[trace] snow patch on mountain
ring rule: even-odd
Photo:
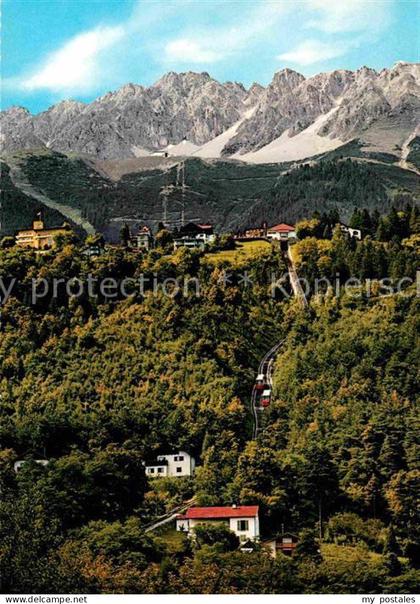
[[[251,152],[243,155],[236,154],[231,157],[240,159],[249,163],[271,163],[298,160],[304,159],[337,148],[345,143],[338,138],[330,138],[326,136],[320,136],[318,133],[319,129],[329,120],[338,109],[339,104],[327,113],[319,117],[307,128],[294,136],[290,136],[289,129],[282,133],[280,137],[255,152]]]
[[[239,128],[244,121],[252,116],[257,107],[253,107],[244,113],[243,117],[232,126],[224,132],[198,149],[192,154],[196,157],[207,158],[221,158],[223,149],[227,145],[231,138],[235,136]]]

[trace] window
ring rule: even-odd
[[[149,468],[149,473],[152,474],[154,473],[154,468]]]
[[[176,467],[176,471],[177,473],[181,473],[182,471],[182,467]]]
[[[174,456],[174,461],[182,461],[184,460],[184,456]]]
[[[158,473],[163,473],[163,468],[160,467],[157,469]]]
[[[238,520],[237,523],[237,530],[240,531],[248,531],[249,527],[249,521],[247,520]]]
[[[291,544],[292,542],[292,538],[285,537],[284,536],[282,540],[283,544]]]

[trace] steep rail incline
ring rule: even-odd
[[[296,297],[300,305],[306,308],[308,304],[305,293],[299,280],[292,256],[290,247],[288,247],[287,252],[284,256],[287,264],[291,286],[293,291],[294,296]]]
[[[290,251],[290,247],[288,247],[287,253],[284,253],[284,257],[287,264],[289,276],[293,293],[302,307],[306,308],[308,304],[305,293],[299,280],[295,266]],[[284,342],[284,338],[272,347],[264,356],[260,362],[258,373],[264,375],[264,383],[272,389],[273,384],[272,379],[272,374],[274,362],[280,348]],[[253,439],[256,439],[260,430],[260,416],[261,410],[258,404],[258,396],[259,392],[254,384],[251,401],[254,425],[253,428]]]
[[[284,341],[284,339],[276,344],[265,354],[260,363],[258,373],[264,375],[264,382],[272,388],[272,370],[274,361],[278,351]],[[252,393],[252,408],[254,421],[253,434],[253,439],[255,440],[259,431],[259,415],[260,411],[257,405],[258,395],[258,391],[254,385]]]

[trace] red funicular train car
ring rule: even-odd
[[[255,389],[258,390],[264,390],[265,386],[265,378],[264,374],[258,374],[256,380],[255,385]]]
[[[262,406],[264,407],[268,407],[270,405],[271,399],[271,389],[266,389],[264,390],[263,390],[260,401]]]

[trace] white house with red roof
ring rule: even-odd
[[[296,232],[294,226],[283,223],[276,225],[271,227],[267,229],[267,238],[274,240],[285,240],[287,241],[291,239],[296,239]]]
[[[197,525],[205,523],[225,523],[239,538],[241,542],[249,540],[258,540],[260,536],[259,523],[259,506],[241,506],[233,505],[229,507],[216,506],[218,507],[191,507],[183,514],[179,514],[176,519],[176,527],[178,531],[184,531],[191,535],[193,530]]]

